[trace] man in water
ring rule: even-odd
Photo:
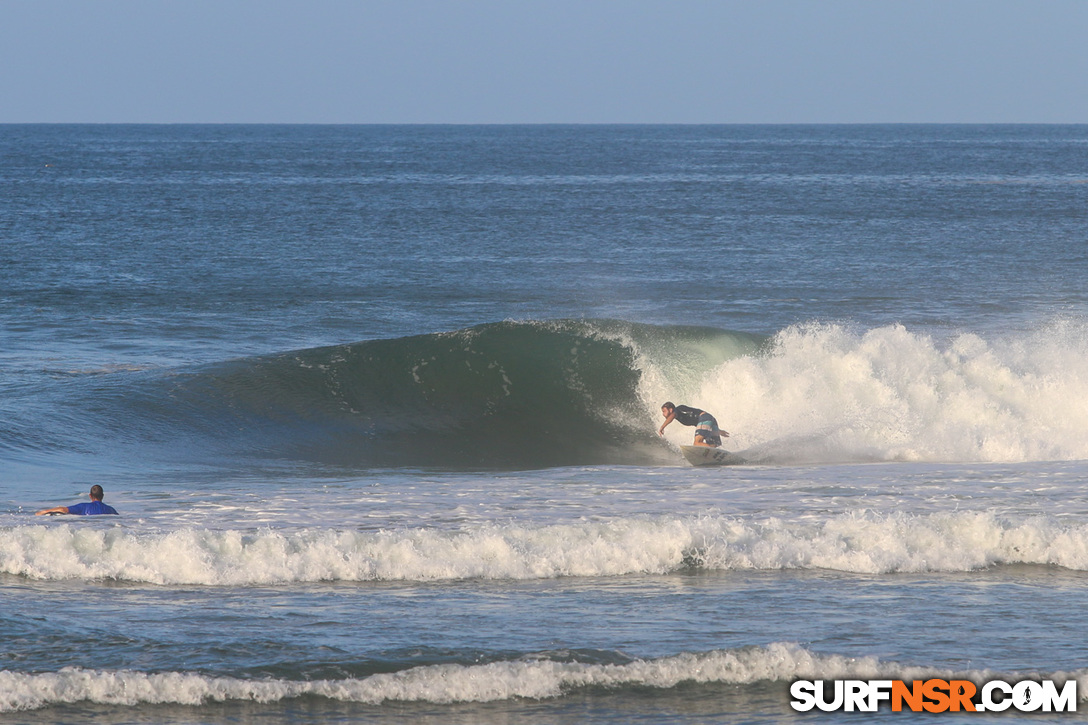
[[[659,435],[663,436],[665,427],[675,420],[686,426],[696,426],[694,441],[695,446],[718,447],[722,445],[721,437],[729,437],[729,432],[721,431],[714,416],[702,410],[683,405],[676,406],[671,402],[665,402],[661,408],[665,421],[659,429]]]
[[[89,503],[81,503],[70,506],[59,506],[38,511],[34,515],[61,514],[86,515],[94,515],[105,514],[118,515],[117,511],[110,506],[103,503],[104,491],[100,485],[95,484],[91,487],[89,495],[91,500]]]

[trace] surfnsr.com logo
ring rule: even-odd
[[[797,680],[790,686],[791,706],[795,711],[806,712],[816,709],[827,712],[840,711],[876,712],[884,703],[894,712],[904,711],[939,713],[946,712],[1001,712],[1011,709],[1021,712],[1077,712],[1077,683],[1075,679],[1068,680],[1060,687],[1052,680],[1027,680],[1011,683],[999,680],[988,681],[980,686],[968,680],[927,679],[908,682],[900,680]]]

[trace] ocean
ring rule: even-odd
[[[930,721],[931,713],[794,710],[790,688],[796,680],[1076,680],[1078,713],[945,714],[974,721],[1082,721],[1088,704],[1088,126],[301,126],[2,125],[0,137],[0,720],[24,723],[570,723],[692,723]],[[713,412],[743,465],[693,468],[680,456],[694,431],[675,422],[657,436],[666,399]],[[82,502],[97,483],[120,517],[41,516],[36,510]]]

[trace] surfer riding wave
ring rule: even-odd
[[[675,420],[686,426],[696,426],[693,446],[720,447],[722,443],[721,438],[730,436],[728,432],[720,430],[717,422],[713,415],[703,410],[684,405],[675,405],[671,402],[667,402],[662,405],[661,410],[665,420],[659,429],[658,434],[663,437],[665,427]]]

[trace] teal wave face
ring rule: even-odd
[[[663,442],[653,434],[660,424],[659,406],[666,398],[712,410],[731,435],[728,448],[760,462],[953,461],[1038,461],[1084,459],[1085,339],[1082,322],[1061,322],[992,342],[969,332],[941,342],[897,325],[860,332],[821,323],[788,328],[769,340],[713,328],[656,326],[604,320],[492,323],[453,332],[363,342],[242,359],[194,368],[72,371],[34,378],[8,388],[18,397],[17,414],[0,427],[0,461],[30,463],[68,454],[120,460],[146,452],[152,462],[193,462],[252,457],[354,467],[527,468],[607,463],[646,464],[681,460],[672,446],[691,441],[690,432],[673,425]]]
[[[655,435],[652,413],[640,395],[640,383],[648,354],[690,365],[694,356],[708,366],[758,345],[758,338],[706,328],[666,327],[598,320],[490,323],[458,331],[325,347],[234,361],[169,375],[135,395],[128,391],[128,410],[142,420],[141,428],[159,440],[200,436],[220,451],[366,467],[524,468],[603,463],[636,464],[672,459]]]

